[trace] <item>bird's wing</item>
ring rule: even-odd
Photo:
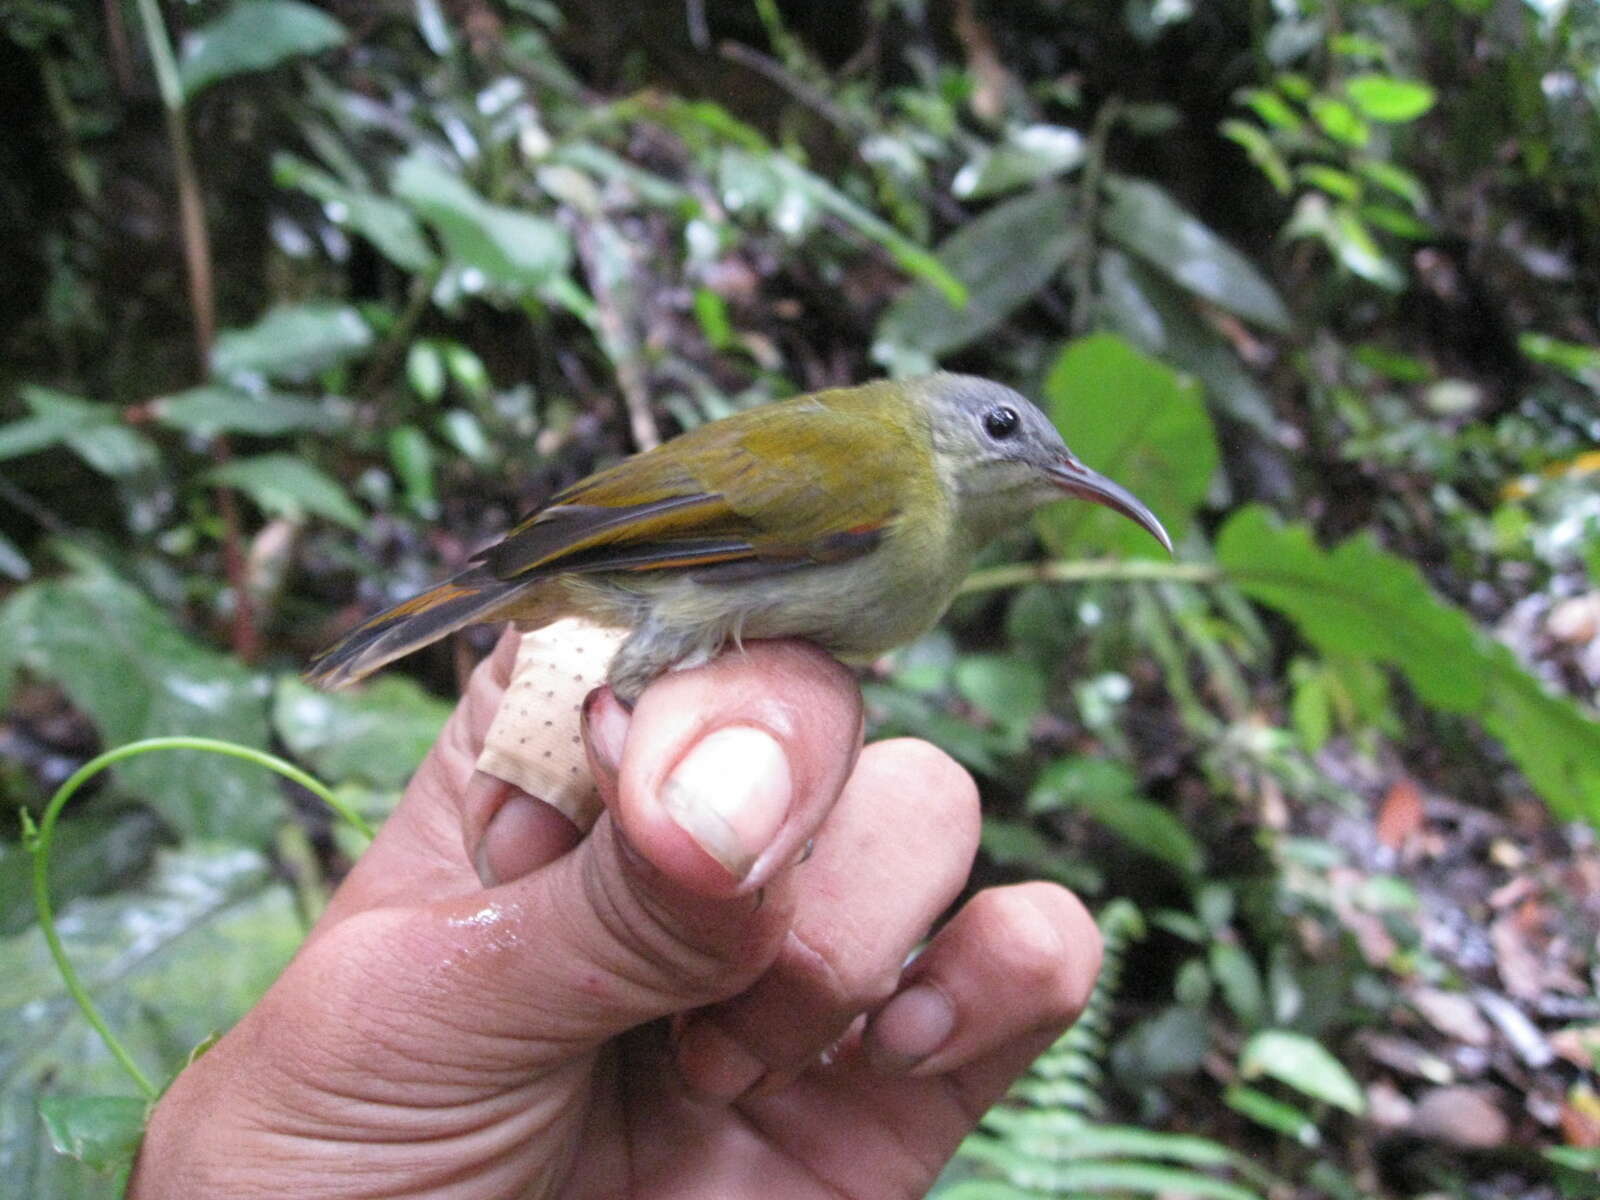
[[[651,571],[743,563],[743,570],[784,569],[809,562],[839,561],[871,550],[898,516],[904,483],[898,472],[882,469],[887,455],[904,456],[903,434],[857,408],[839,409],[815,396],[766,407],[703,426],[656,450],[627,459],[572,486],[521,523],[481,558],[499,579],[568,571]]]

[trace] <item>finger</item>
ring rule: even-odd
[[[767,643],[702,668],[669,676],[648,689],[632,714],[601,705],[589,742],[601,775],[608,775],[608,813],[573,851],[511,883],[424,909],[384,933],[385,955],[435,961],[399,1001],[454,1025],[468,1012],[477,1035],[573,1048],[593,1045],[652,1019],[726,998],[748,986],[778,953],[793,910],[793,887],[784,872],[835,802],[859,748],[860,700],[852,675],[822,653],[806,645]],[[763,829],[767,844],[742,843],[750,866],[741,879],[699,845],[679,821],[705,828],[684,806],[705,805],[738,834]],[[780,802],[749,820],[741,805],[767,805],[776,795]],[[620,757],[607,754],[612,734],[620,734]],[[763,882],[766,890],[761,904],[749,890]],[[663,794],[676,786],[683,792],[669,804]]]
[[[904,738],[867,747],[837,805],[817,836],[813,855],[796,872],[795,917],[776,961],[751,988],[731,1000],[690,1017],[678,1039],[677,1060],[684,1081],[703,1095],[730,1100],[757,1086],[781,1086],[839,1040],[859,1014],[879,1007],[895,992],[907,956],[964,885],[976,849],[980,820],[976,789],[966,770],[928,743]]]
[[[870,1020],[863,1039],[871,1063],[885,1074],[942,1075],[986,1060],[1025,1039],[1042,1034],[1053,1035],[1074,1022],[1088,1000],[1101,963],[1101,939],[1092,918],[1072,894],[1053,884],[1036,882],[982,891],[942,930],[906,972],[898,992]]]
[[[780,869],[797,859],[847,781],[860,747],[862,720],[859,690],[848,670],[807,642],[755,642],[699,668],[668,674],[649,686],[630,716],[608,689],[601,689],[586,706],[585,733],[601,796],[630,842],[669,878],[691,890],[724,897],[755,893]]]

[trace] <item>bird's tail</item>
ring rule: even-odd
[[[498,579],[480,564],[369,619],[313,658],[304,675],[307,682],[334,689],[358,680],[390,662],[470,624],[507,618],[507,606],[515,606],[519,619],[533,614],[524,610],[528,592],[541,586],[539,581]],[[553,611],[545,620],[559,615]]]

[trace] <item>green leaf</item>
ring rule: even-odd
[[[1309,100],[1308,107],[1313,117],[1325,133],[1336,142],[1346,146],[1359,147],[1365,146],[1370,137],[1370,128],[1350,105],[1332,97],[1318,95]]]
[[[1114,334],[1097,334],[1068,344],[1048,373],[1044,388],[1046,410],[1081,460],[1120,483],[1142,499],[1164,523],[1175,544],[1181,544],[1206,493],[1219,459],[1214,432],[1197,384],[1144,355]],[[1050,549],[1063,558],[1105,553],[1144,558],[1164,554],[1158,543],[1130,521],[1097,505],[1073,499],[1048,506],[1037,514],[1034,522]]]
[[[1362,186],[1359,180],[1347,172],[1330,167],[1324,164],[1308,164],[1298,168],[1297,173],[1302,180],[1338,199],[1354,202],[1362,195]]]
[[[205,385],[156,399],[149,406],[152,415],[162,424],[208,438],[222,432],[269,437],[301,432],[329,433],[349,426],[350,406],[332,398],[316,401],[275,393],[254,394],[222,385]]]
[[[273,308],[251,327],[221,331],[212,352],[212,371],[224,380],[241,373],[299,382],[310,379],[324,371],[357,358],[369,348],[373,339],[372,330],[353,307],[324,301],[314,301]]]
[[[1244,1028],[1252,1028],[1262,1023],[1266,1010],[1265,991],[1260,972],[1254,960],[1237,944],[1227,941],[1212,941],[1208,953],[1208,961],[1211,972],[1229,1006]]]
[[[1346,1068],[1320,1043],[1306,1035],[1284,1030],[1264,1030],[1252,1036],[1241,1050],[1239,1068],[1241,1077],[1247,1079],[1266,1077],[1274,1079],[1314,1099],[1333,1105],[1358,1116],[1365,1112],[1365,1098],[1359,1085]]]
[[[395,194],[409,205],[438,233],[454,266],[479,271],[489,283],[517,292],[541,288],[567,272],[571,263],[571,243],[564,229],[546,217],[488,202],[442,162],[418,150],[405,157],[394,168],[391,185]]]
[[[76,707],[91,717],[105,745],[113,746],[155,735],[196,735],[265,748],[268,734],[262,695],[257,679],[236,661],[193,642],[147,597],[103,568],[85,563],[73,574],[20,588],[0,608],[0,694],[18,667],[60,684]],[[282,812],[272,776],[249,764],[192,751],[165,751],[138,756],[112,768],[118,790],[145,800],[183,833],[259,844],[270,837]]]
[[[93,1097],[49,1097],[40,1102],[40,1112],[53,1147],[58,1153],[68,1155],[97,1170],[108,1171],[130,1165],[143,1137],[148,1103],[140,1098],[120,1096],[97,1096]]]
[[[273,728],[296,757],[308,764],[323,780],[333,783],[358,782],[378,788],[397,789],[405,785],[435,741],[452,709],[448,704],[428,695],[413,680],[387,674],[356,690],[330,694],[308,686],[291,676],[279,678],[272,705]]]
[[[72,818],[57,825],[52,844],[50,860],[51,893],[57,909],[74,897],[103,894],[124,886],[148,867],[162,841],[171,839],[152,810],[128,805],[115,812],[95,807],[73,809]],[[32,855],[19,843],[4,843],[0,845],[0,937],[11,936],[29,927],[38,918],[32,895]]]
[[[1246,259],[1190,213],[1183,209],[1163,190],[1150,182],[1109,174],[1103,179],[1107,200],[1100,219],[1104,235],[1137,256],[1187,290],[1228,311],[1278,332],[1287,332],[1292,320],[1280,297],[1262,274]]]
[[[1179,820],[1172,813],[1138,794],[1132,774],[1120,763],[1078,756],[1059,760],[1042,771],[1028,797],[1027,812],[1037,814],[1068,808],[1083,812],[1136,849],[1161,859],[1185,874],[1193,874],[1203,866],[1203,852]]]
[[[201,478],[205,483],[236,488],[246,494],[263,512],[300,521],[311,515],[321,516],[353,529],[359,529],[363,522],[363,515],[336,480],[308,462],[291,454],[274,453],[233,460],[207,471]]]
[[[390,460],[404,488],[407,502],[413,511],[422,517],[429,518],[436,516],[439,508],[434,485],[434,473],[438,459],[433,445],[424,432],[415,425],[406,424],[397,427],[391,431],[387,440]]]
[[[1286,1136],[1307,1147],[1317,1147],[1321,1142],[1321,1134],[1314,1121],[1298,1108],[1254,1088],[1235,1085],[1228,1088],[1223,1097],[1225,1104],[1247,1118],[1272,1131]]]
[[[1206,387],[1206,402],[1230,417],[1274,439],[1279,438],[1279,423],[1265,391],[1242,363],[1237,352],[1220,333],[1200,317],[1191,298],[1178,287],[1135,258],[1115,248],[1106,248],[1098,257],[1098,312],[1110,330],[1121,334],[1145,353],[1196,376]]]
[[[0,533],[0,575],[4,575],[14,580],[20,581],[28,579],[32,573],[32,567],[19,547],[5,533]]]
[[[183,1066],[192,1048],[242,1016],[286,965],[304,933],[292,897],[263,854],[239,847],[202,844],[159,855],[155,871],[138,887],[105,898],[75,901],[58,911],[59,928],[66,951],[107,1020],[150,1076],[163,1083]],[[129,1082],[67,995],[37,927],[0,943],[5,972],[0,981],[0,1162],[6,1164],[6,1194],[33,1197],[120,1197],[121,1189],[81,1161],[55,1154],[39,1110],[69,1097],[107,1095],[129,1088]]]
[[[185,37],[179,72],[184,95],[191,98],[215,81],[245,73],[266,70],[292,58],[313,55],[343,44],[347,35],[342,25],[320,10],[295,0],[242,0],[229,6],[220,17]]]
[[[1276,93],[1263,89],[1249,89],[1236,95],[1240,102],[1250,107],[1263,122],[1280,130],[1296,132],[1303,128],[1303,121],[1290,105]]]
[[[1079,132],[1071,128],[1044,124],[1036,124],[1012,130],[1001,144],[984,150],[960,169],[952,181],[951,190],[956,196],[970,200],[987,198],[1068,173],[1080,165],[1086,156],[1085,140]]]
[[[1260,170],[1280,195],[1287,195],[1292,187],[1292,177],[1287,163],[1268,135],[1257,126],[1246,121],[1231,119],[1221,123],[1219,131],[1244,149],[1251,162]]]
[[[1044,673],[1036,662],[1014,655],[976,654],[963,656],[956,664],[954,678],[956,690],[966,701],[996,724],[1008,730],[1024,731],[1044,708],[1046,683]]]
[[[1325,553],[1315,544],[1306,526],[1281,526],[1259,505],[1237,511],[1218,532],[1216,558],[1246,595],[1287,615],[1306,639],[1327,653],[1397,667],[1421,699],[1438,708],[1471,716],[1499,741],[1557,815],[1600,823],[1600,726],[1567,699],[1552,695],[1519,664],[1510,650],[1479,630],[1466,614],[1433,594],[1414,565],[1379,548],[1369,535],[1356,537]]]
[[[1049,282],[1082,242],[1073,220],[1073,206],[1064,189],[1045,187],[1004,202],[963,226],[935,250],[939,260],[966,290],[967,304],[957,308],[935,287],[922,283],[905,290],[886,311],[875,334],[873,357],[888,366],[905,360],[910,371],[920,370],[943,356],[966,347],[993,331]]]
[[[1430,110],[1436,101],[1436,94],[1430,86],[1414,80],[1401,79],[1379,74],[1363,74],[1348,79],[1344,86],[1345,93],[1360,113],[1368,119],[1385,123],[1402,123],[1415,120]]]
[[[45,387],[25,385],[18,392],[31,409],[38,424],[31,436],[17,428],[29,425],[25,420],[7,428],[14,431],[9,452],[0,444],[0,459],[62,442],[91,468],[115,479],[152,471],[160,460],[154,445],[140,433],[121,424],[120,413],[114,406],[95,403]]]
[[[280,153],[273,158],[274,179],[279,185],[304,191],[322,203],[328,219],[365,237],[381,253],[398,267],[416,273],[431,271],[437,264],[437,256],[429,245],[417,220],[405,206],[389,198],[367,190],[349,186],[295,156]]]
[[[768,165],[782,183],[803,195],[820,209],[830,213],[860,234],[877,243],[910,275],[932,286],[952,304],[960,305],[968,302],[967,288],[934,254],[905,236],[891,225],[862,206],[825,180],[804,168],[783,153],[772,153]]]

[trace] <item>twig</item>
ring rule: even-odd
[[[175,58],[157,0],[137,0],[165,117],[178,191],[180,226],[200,376],[208,375],[215,332],[215,294],[213,270],[202,195],[187,128],[185,101]],[[216,488],[216,501],[224,527],[223,550],[224,569],[233,601],[231,648],[245,663],[254,660],[258,646],[236,498],[231,487]],[[231,448],[225,436],[218,434],[210,443],[211,458],[220,466],[231,460]]]
[[[1098,257],[1097,225],[1106,150],[1110,132],[1122,113],[1122,99],[1114,94],[1100,106],[1091,132],[1080,192],[1082,198],[1080,206],[1082,239],[1073,271],[1073,300],[1070,332],[1076,337],[1088,332],[1091,325],[1095,291],[1094,272]]]
[[[1040,563],[1015,564],[978,570],[966,579],[959,592],[965,594],[1023,586],[1032,583],[1078,583],[1100,581],[1144,581],[1148,580],[1203,584],[1218,584],[1227,578],[1226,572],[1212,564],[1172,563],[1149,560],[1096,560],[1072,562],[1053,560]]]

